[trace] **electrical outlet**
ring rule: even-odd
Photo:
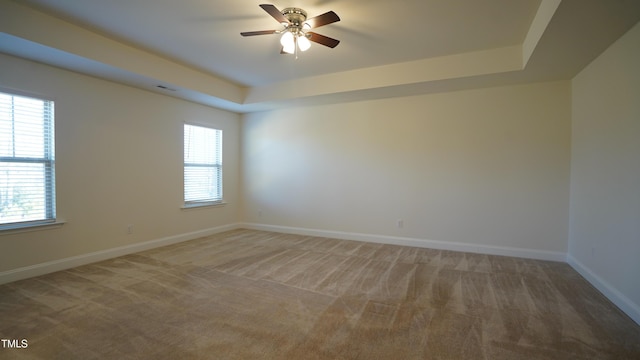
[[[399,228],[403,228],[404,224],[404,220],[402,219],[398,219],[396,223],[398,229]]]
[[[133,234],[134,228],[133,224],[129,224],[128,226],[127,224],[127,234]]]

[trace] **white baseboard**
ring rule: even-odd
[[[159,247],[174,244],[207,236],[222,232],[241,228],[240,224],[235,223],[177,235],[129,245],[99,251],[52,261],[0,272],[0,284],[7,283],[75,267],[134,253]]]
[[[606,281],[597,275],[584,265],[572,256],[568,254],[567,259],[567,263],[571,266],[606,297],[631,318],[635,322],[640,325],[640,306],[632,301]]]
[[[379,235],[324,230],[303,228],[282,226],[253,223],[241,223],[243,228],[259,230],[313,236],[334,238],[348,240],[362,241],[397,245],[457,251],[494,255],[508,256],[551,261],[566,262],[566,253],[539,250],[471,244],[467,243],[438,241],[414,238]]]

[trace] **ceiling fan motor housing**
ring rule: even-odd
[[[286,8],[282,10],[283,16],[291,22],[288,27],[292,27],[301,30],[307,18],[307,13],[303,9],[297,8]]]

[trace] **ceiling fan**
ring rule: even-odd
[[[281,24],[284,28],[280,30],[271,30],[244,32],[240,33],[243,37],[261,35],[282,34],[280,42],[282,46],[281,54],[297,54],[297,50],[304,51],[308,50],[312,42],[318,43],[331,48],[335,48],[340,41],[308,30],[336,22],[341,20],[335,12],[330,11],[315,17],[307,19],[307,13],[303,10],[299,8],[286,8],[281,11],[271,4],[262,4],[258,5]]]

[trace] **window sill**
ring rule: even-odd
[[[60,228],[67,222],[62,220],[57,220],[54,222],[37,222],[21,224],[4,225],[0,226],[0,236],[5,235],[10,235],[19,233],[37,231],[53,229]]]
[[[220,201],[218,202],[207,202],[203,203],[185,204],[181,207],[181,210],[188,210],[201,209],[206,208],[221,207],[225,206],[228,202]]]

